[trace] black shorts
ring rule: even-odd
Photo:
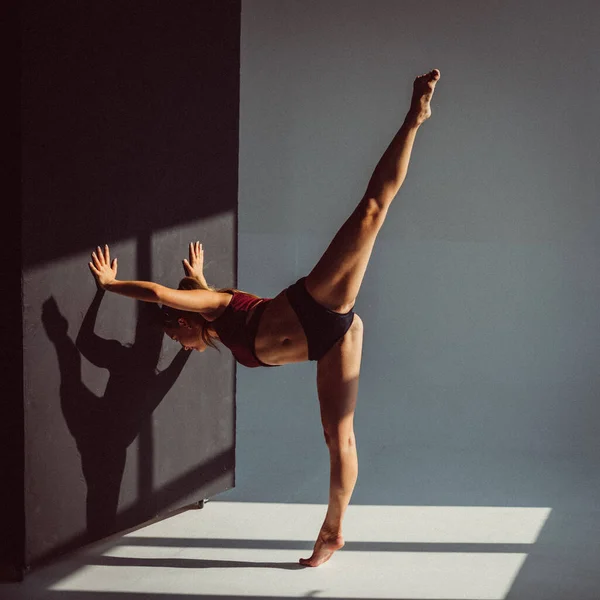
[[[309,360],[316,361],[323,357],[336,342],[343,337],[352,324],[354,316],[353,310],[343,314],[335,312],[323,306],[313,299],[306,289],[304,276],[285,290],[286,296],[292,307],[297,315],[307,337],[309,354]]]

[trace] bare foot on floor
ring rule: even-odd
[[[312,567],[316,567],[328,561],[336,550],[341,549],[345,543],[342,535],[330,535],[322,531],[321,530],[314,547],[313,553],[310,558],[306,559],[301,558],[298,562],[302,565]]]
[[[436,85],[441,75],[439,69],[434,69],[428,73],[420,76],[415,79],[413,86],[413,92],[409,114],[416,120],[419,125],[431,116],[431,108],[430,103]]]

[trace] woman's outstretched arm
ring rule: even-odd
[[[164,304],[170,307],[191,312],[208,313],[223,306],[225,300],[229,298],[229,294],[206,290],[180,290],[171,288],[149,281],[121,281],[116,279],[117,271],[117,258],[111,261],[109,248],[106,244],[103,251],[99,246],[92,254],[92,261],[88,264],[98,284],[102,289],[145,302],[158,303]]]

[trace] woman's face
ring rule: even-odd
[[[181,344],[185,350],[195,350],[201,352],[207,349],[207,345],[203,340],[201,334],[201,327],[182,318],[179,321],[179,327],[164,327],[165,334],[175,341]]]

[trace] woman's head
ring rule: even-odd
[[[165,306],[162,306],[162,325],[164,333],[180,344],[187,350],[196,350],[202,352],[208,347],[217,348],[213,340],[213,333],[209,322],[199,313],[180,310]],[[190,277],[185,277],[179,283],[178,288],[187,290],[196,289],[212,289],[203,285],[195,279]]]

